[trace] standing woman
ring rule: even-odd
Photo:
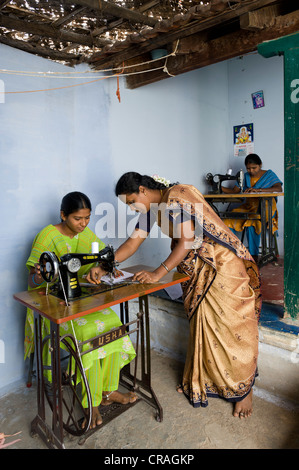
[[[39,261],[41,254],[45,251],[54,252],[59,258],[68,253],[91,253],[92,242],[99,242],[99,251],[105,247],[104,243],[87,227],[90,221],[91,205],[89,198],[85,194],[78,192],[70,192],[62,200],[60,213],[61,222],[54,225],[50,224],[39,232],[34,239],[31,252],[26,264],[29,272],[28,277],[29,290],[36,289],[43,285],[44,281],[40,273]],[[120,369],[131,361],[136,355],[130,339],[127,335],[125,338],[117,340],[82,356],[82,360],[91,393],[93,411],[92,412],[91,428],[101,424],[102,420],[98,408],[99,404],[106,405],[114,402],[125,403],[136,401],[137,396],[131,392],[123,394],[117,391],[119,382]],[[77,319],[61,324],[61,334],[75,334],[78,342],[87,340],[121,325],[120,321],[117,315],[110,307],[102,311],[98,311]],[[28,309],[25,327],[25,358],[34,351],[34,327],[32,310]],[[97,275],[90,278],[91,265],[86,265],[81,267],[78,273],[79,277],[87,275],[86,280],[92,283],[99,283],[101,276],[105,274],[101,268],[97,268]],[[48,319],[43,319],[43,337],[50,333],[50,323]],[[82,386],[82,403],[84,407],[88,408],[86,388]],[[50,351],[46,351],[45,363],[50,364]]]
[[[194,407],[208,406],[208,397],[221,397],[235,403],[233,415],[241,418],[250,416],[252,412],[252,391],[257,369],[258,345],[258,321],[261,305],[259,276],[257,268],[250,254],[239,240],[227,227],[215,213],[198,190],[191,185],[177,184],[169,188],[150,177],[133,172],[128,172],[121,177],[116,186],[115,193],[127,204],[141,215],[133,233],[118,249],[115,255],[118,262],[122,262],[135,253],[149,233],[154,219],[164,232],[172,239],[170,255],[153,272],[141,271],[135,274],[135,279],[142,283],[157,282],[168,272],[177,267],[178,271],[190,275],[190,280],[182,284],[185,310],[190,323],[189,343],[182,381],[177,391],[184,393]]]
[[[246,172],[244,176],[244,184],[242,189],[236,184],[232,189],[221,186],[224,193],[240,193],[241,189],[245,193],[282,192],[282,183],[275,173],[271,170],[262,170],[262,162],[260,158],[257,154],[249,154],[245,159]],[[234,219],[225,219],[226,225],[234,232],[241,232],[245,230],[248,242],[248,247],[249,251],[256,261],[258,260],[261,230],[261,219]],[[260,202],[260,198],[250,198],[243,204],[232,210],[232,212],[247,212],[253,214],[257,214]],[[276,203],[276,198],[272,197],[272,234],[278,231],[278,213]],[[268,219],[268,204],[267,202],[266,215]]]

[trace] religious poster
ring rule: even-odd
[[[254,153],[254,140],[253,127],[253,123],[248,123],[250,124],[245,124],[234,126],[233,130],[234,148],[234,156],[246,157],[250,153]]]
[[[260,108],[265,106],[264,97],[264,95],[262,90],[255,92],[251,94],[252,98],[252,101],[254,109]]]

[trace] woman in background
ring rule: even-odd
[[[231,189],[221,186],[224,193],[240,193],[241,189],[244,193],[282,192],[282,183],[277,176],[272,170],[262,170],[262,162],[260,158],[257,154],[249,154],[245,159],[245,164],[247,171],[244,176],[244,183],[243,188],[240,188],[237,184]],[[261,219],[232,219],[224,219],[225,224],[235,233],[245,231],[247,238],[249,251],[257,262],[259,252],[260,239],[261,231]],[[249,198],[245,203],[234,209],[232,212],[246,212],[256,214],[258,211],[260,200],[259,198]],[[274,234],[278,229],[278,213],[276,205],[276,199],[272,197],[272,233]],[[268,205],[266,211],[266,219],[268,216]]]
[[[28,278],[29,290],[39,288],[44,282],[40,272],[39,261],[41,254],[45,251],[54,252],[59,258],[67,253],[91,253],[92,242],[98,242],[100,251],[105,245],[88,227],[91,211],[91,203],[87,196],[79,192],[71,192],[62,199],[60,214],[61,222],[54,225],[50,224],[39,232],[34,239],[31,252],[26,264],[29,272]],[[125,404],[137,400],[136,395],[131,392],[123,394],[118,391],[120,369],[131,361],[136,355],[130,339],[126,336],[82,356],[82,361],[90,388],[93,408],[90,429],[99,425],[103,422],[98,409],[99,404],[106,405],[116,402]],[[89,314],[70,322],[63,323],[60,328],[62,334],[73,334],[73,327],[78,341],[84,341],[121,325],[118,315],[110,308]],[[28,309],[25,328],[25,358],[34,351],[34,327],[32,310]],[[91,279],[89,272],[92,265],[85,265],[80,268],[78,276],[87,275],[86,280],[92,283],[99,283],[101,276],[105,274],[100,267],[97,271],[97,277]],[[50,323],[48,319],[43,319],[43,337],[50,333]],[[82,403],[84,407],[88,407],[86,388],[82,386]],[[45,351],[47,355],[44,359],[46,363],[50,363],[49,351]]]

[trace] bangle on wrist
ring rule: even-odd
[[[162,262],[161,265],[165,268],[167,272],[171,272],[170,271],[168,268],[165,264],[165,263]]]
[[[41,283],[36,283],[34,279],[34,278],[36,274],[35,272],[32,276],[32,282],[37,286],[38,286],[42,284],[43,280],[42,281]]]

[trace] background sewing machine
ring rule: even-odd
[[[206,176],[206,181],[212,186],[212,190],[208,192],[210,193],[208,194],[221,194],[222,190],[221,186],[224,181],[233,181],[233,180],[237,181],[241,190],[242,191],[244,179],[244,173],[242,169],[234,176],[231,173],[232,170],[228,170],[226,174],[224,175],[218,174],[212,175],[212,173],[208,173]]]
[[[48,290],[48,285],[52,284],[50,288],[52,294],[65,300],[68,305],[68,300],[73,300],[91,295],[114,288],[110,284],[102,281],[99,285],[80,286],[78,278],[78,272],[83,265],[92,264],[97,262],[103,270],[110,274],[112,279],[114,269],[116,266],[113,247],[108,246],[97,253],[68,253],[64,255],[59,259],[56,254],[48,251],[42,253],[39,261],[41,274],[44,280],[47,284],[47,292]],[[125,284],[121,283],[122,287]]]

